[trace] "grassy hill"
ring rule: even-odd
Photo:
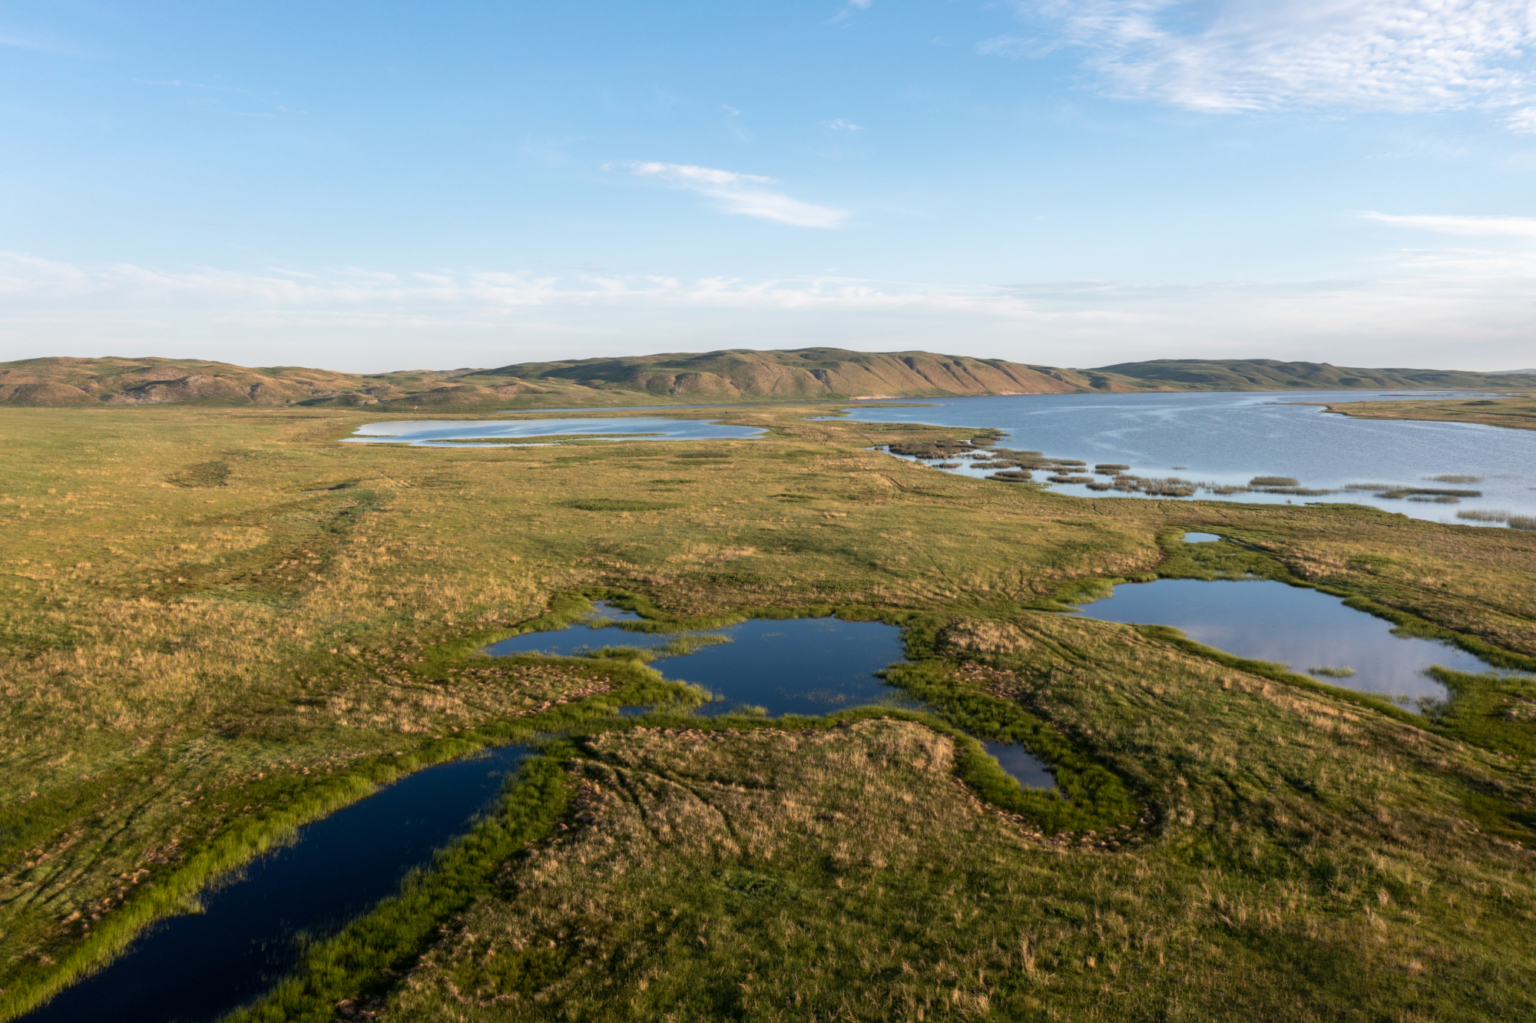
[[[696,401],[747,401],[1135,391],[1458,388],[1510,390],[1536,388],[1536,374],[1399,369],[1362,369],[1269,360],[1159,360],[1080,370],[924,352],[866,353],[827,348],[764,352],[741,350],[515,364],[495,369],[422,370],[375,374],[351,374],[297,367],[250,368],[206,360],[145,358],[41,358],[0,364],[0,405],[47,407],[168,404],[297,406],[378,406],[389,409],[467,410],[642,404]]]
[[[1187,360],[1167,359],[1105,366],[1096,372],[1136,380],[1146,389],[1181,390],[1274,390],[1307,389],[1311,390],[1390,389],[1509,389],[1536,386],[1536,372],[1481,373],[1477,372],[1394,368],[1378,369],[1339,367],[1325,363],[1291,362],[1264,359],[1244,360]]]

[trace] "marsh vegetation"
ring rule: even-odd
[[[202,886],[314,820],[411,771],[523,735],[557,732],[492,815],[387,903],[306,951],[299,971],[246,1019],[333,1019],[344,1008],[390,1018],[853,1017],[1115,1017],[1133,1003],[1173,1019],[1348,1018],[1519,1018],[1531,1014],[1536,965],[1529,951],[1532,721],[1529,683],[1468,672],[1442,675],[1450,697],[1428,715],[1214,650],[1168,630],[1070,618],[1061,609],[1124,578],[1258,576],[1320,585],[1408,628],[1443,632],[1493,664],[1536,667],[1536,536],[1412,520],[1364,508],[1085,499],[943,473],[887,457],[882,446],[968,443],[976,432],[826,420],[783,406],[711,415],[774,432],[751,441],[628,441],[574,448],[408,448],[336,444],[366,419],[351,410],[0,410],[10,469],[0,503],[10,536],[0,597],[6,725],[0,813],[0,1006],[11,1016],[111,956],[148,921],[182,907]],[[664,631],[777,615],[832,613],[902,626],[910,662],[887,679],[936,711],[928,717],[885,707],[808,720],[688,716],[683,702],[638,719],[612,713],[646,669],[629,658],[490,660],[476,651],[513,633],[578,621],[600,590]],[[981,740],[1017,743],[1053,766],[1059,790],[1023,790],[985,753]],[[637,495],[681,470],[690,476],[656,505]],[[1202,529],[1226,542],[1179,543]]]

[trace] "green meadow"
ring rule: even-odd
[[[761,440],[436,448],[336,443],[383,412],[340,408],[1,409],[0,570],[0,1017],[11,1018],[112,957],[150,920],[194,906],[199,889],[315,819],[412,770],[510,739],[540,744],[495,809],[377,909],[307,949],[299,971],[237,1017],[248,1020],[934,1020],[1480,1020],[1536,1017],[1536,955],[1528,938],[1536,909],[1536,688],[1512,677],[1445,674],[1452,699],[1418,714],[1310,675],[1201,646],[1171,629],[1096,622],[1070,612],[1121,579],[1262,577],[1327,590],[1409,632],[1452,641],[1502,667],[1536,670],[1536,533],[1419,521],[1365,507],[1071,498],[1023,483],[957,477],[871,450],[890,443],[943,447],[967,431],[808,420],[833,405],[710,409],[708,417],[770,430]],[[887,676],[932,712],[865,708],[818,719],[696,718],[697,694],[630,657],[486,659],[486,642],[577,620],[598,597],[620,601],[662,632],[768,616],[836,615],[901,625],[909,658]],[[1021,790],[982,750],[982,738],[1018,741],[1055,768],[1061,791]],[[646,717],[617,718],[615,705],[655,703]],[[1221,534],[1220,543],[1183,544],[1186,529]]]

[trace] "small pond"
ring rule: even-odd
[[[519,446],[558,443],[558,438],[580,438],[601,441],[661,441],[731,439],[748,439],[763,436],[767,431],[762,428],[722,424],[717,422],[656,417],[608,417],[438,421],[428,420],[401,420],[368,424],[358,427],[353,436],[343,439],[344,443],[382,443],[445,448]]]
[[[663,634],[631,632],[613,626],[612,622],[638,619],[636,615],[603,605],[591,620],[564,630],[526,634],[489,646],[487,652],[499,657],[517,653],[540,653],[564,656],[580,655],[606,646],[658,648],[681,640],[698,644],[689,653],[663,657],[651,665],[668,678],[700,685],[716,696],[698,712],[712,716],[759,708],[770,716],[789,714],[817,716],[847,707],[872,704],[918,708],[899,691],[888,685],[874,673],[905,658],[900,629],[877,622],[854,622],[831,618],[778,620],[754,619],[709,632]]]
[[[200,896],[203,912],[164,919],[137,936],[129,950],[101,971],[65,989],[50,1002],[22,1018],[27,1023],[60,1023],[96,1020],[118,1023],[191,1023],[211,1021],[259,996],[299,963],[299,937],[324,937],[397,890],[407,871],[430,862],[434,851],[469,829],[475,817],[498,796],[506,776],[528,753],[524,748],[511,746],[417,771],[365,799],[300,829],[292,842],[252,862],[234,877]]]
[[[1345,606],[1342,598],[1269,580],[1219,581],[1162,579],[1149,583],[1116,585],[1113,596],[1083,606],[1083,615],[1101,620],[1175,626],[1196,641],[1240,657],[1281,663],[1324,682],[1402,701],[1424,698],[1443,699],[1448,695],[1444,686],[1424,672],[1435,665],[1474,675],[1493,670],[1488,664],[1456,647],[1438,641],[1396,635],[1390,622]]]
[[[878,678],[874,673],[905,658],[899,628],[876,622],[854,622],[831,618],[779,620],[754,619],[707,633],[653,634],[630,632],[614,626],[614,622],[638,620],[638,615],[602,604],[588,621],[564,630],[526,634],[489,646],[486,652],[500,656],[524,652],[569,656],[592,652],[607,646],[663,647],[683,636],[708,641],[711,636],[726,640],[652,662],[666,677],[699,685],[716,695],[715,701],[704,705],[698,713],[710,715],[759,710],[771,716],[790,714],[817,716],[848,707],[874,704],[916,710],[928,709]],[[1027,786],[1050,788],[1055,784],[1046,766],[1016,744],[987,743],[1005,771]]]
[[[1189,532],[1184,534],[1182,538],[1185,543],[1201,543],[1216,542],[1221,540],[1221,535],[1202,532]]]

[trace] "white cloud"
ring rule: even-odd
[[[822,126],[828,129],[855,132],[863,130],[862,126],[845,120],[840,118],[827,121],[821,122]]]
[[[851,17],[855,12],[867,10],[872,6],[873,0],[847,0],[845,6],[831,19],[831,23],[837,24]]]
[[[658,179],[704,195],[714,200],[724,212],[764,219],[795,226],[826,228],[835,227],[848,217],[847,211],[807,203],[762,186],[776,184],[772,178],[699,166],[652,162],[634,162],[622,166],[634,175]]]
[[[1536,107],[1530,107],[1513,112],[1505,119],[1504,124],[1510,130],[1520,134],[1529,134],[1536,135]]]
[[[1536,5],[1527,0],[1019,0],[1021,13],[1044,17],[1062,30],[1063,42],[1089,48],[1113,95],[1161,100],[1195,110],[1222,112],[1300,108],[1387,111],[1432,111],[1480,107],[1499,108],[1530,104],[1534,97],[1529,48],[1536,43]],[[992,53],[1018,50],[1019,41],[1005,39],[992,42]],[[1536,113],[1521,112],[1513,120],[1536,128]]]
[[[214,358],[250,365],[299,364],[374,371],[413,365],[499,365],[533,359],[740,347],[780,348],[822,344],[866,350],[926,349],[1059,365],[1099,365],[1140,358],[1257,356],[1331,361],[1337,364],[1504,368],[1527,364],[1536,316],[1536,256],[1528,219],[1371,215],[1377,222],[1453,235],[1502,236],[1510,251],[1412,248],[1383,259],[1375,276],[1333,281],[1210,281],[1150,287],[1111,281],[1053,281],[1013,286],[956,286],[832,277],[770,278],[623,276],[596,272],[555,275],[442,268],[234,271],[203,267],[172,269],[127,264],[81,265],[0,252],[0,361],[47,355],[151,354]]]
[[[1368,220],[1388,225],[1425,230],[1438,233],[1468,236],[1505,236],[1536,239],[1536,218],[1512,216],[1403,215],[1386,214],[1372,211],[1364,211],[1358,215]]]

